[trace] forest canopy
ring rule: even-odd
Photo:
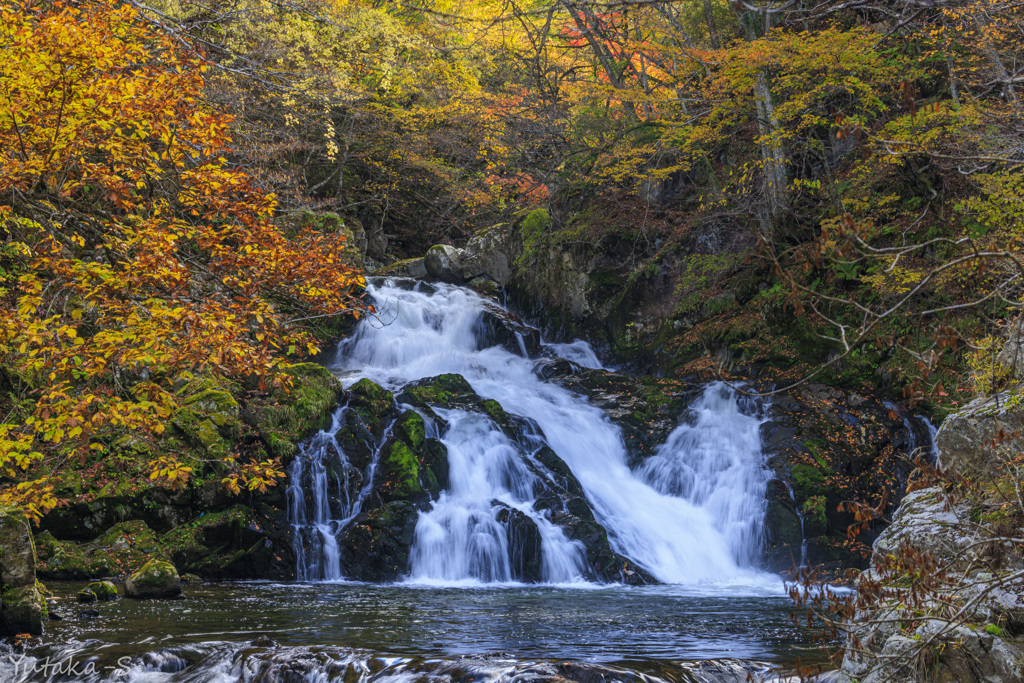
[[[2,4],[0,86],[0,296],[3,301],[0,447],[6,496],[40,512],[57,503],[46,482],[67,463],[96,458],[129,431],[158,437],[183,384],[205,375],[250,384],[255,392],[286,388],[288,365],[320,351],[326,320],[361,311],[362,274],[341,224],[359,225],[368,267],[420,254],[435,242],[458,243],[494,224],[538,222],[518,266],[530,263],[531,250],[613,241],[631,283],[666,271],[674,282],[669,307],[701,343],[725,333],[745,355],[762,353],[779,316],[796,316],[827,342],[829,364],[863,364],[900,375],[908,397],[940,410],[959,393],[1000,385],[989,361],[1019,297],[1021,192],[1020,14],[1013,3],[994,0],[915,3],[858,2],[578,1],[156,0],[25,1]],[[226,457],[225,481],[263,486],[278,474],[272,459]],[[723,281],[737,282],[751,321],[739,334],[713,300]],[[156,480],[186,481],[195,467],[162,454],[145,460]],[[693,252],[696,236],[743,245],[729,254]],[[594,221],[611,206],[623,220]]]

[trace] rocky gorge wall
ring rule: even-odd
[[[1020,387],[994,396],[979,398],[945,420],[937,436],[941,463],[951,478],[907,495],[895,513],[892,524],[874,541],[871,567],[860,576],[857,587],[863,595],[853,620],[847,624],[848,648],[841,671],[858,683],[955,681],[965,683],[992,681],[1011,683],[1024,680],[1024,506],[1020,497],[1020,454],[1024,452],[1023,409],[1020,404]]]

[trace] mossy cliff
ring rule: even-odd
[[[126,435],[112,445],[109,452],[80,467],[66,469],[57,479],[58,495],[69,502],[43,517],[37,535],[40,576],[67,579],[85,579],[129,575],[151,557],[172,561],[179,569],[208,578],[291,578],[294,574],[283,482],[261,493],[230,494],[221,481],[227,473],[219,459],[229,454],[256,461],[279,457],[286,464],[298,451],[298,444],[330,423],[331,416],[344,395],[340,382],[321,365],[297,364],[287,371],[292,385],[261,393],[257,388],[201,376],[177,387],[178,408],[162,437],[150,441]],[[193,469],[193,477],[182,491],[167,488],[149,480],[145,462],[168,453]]]

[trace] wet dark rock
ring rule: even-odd
[[[414,532],[420,508],[408,501],[397,500],[360,514],[341,534],[338,539],[343,575],[356,580],[380,582],[395,581],[408,570],[410,550],[414,540]]]
[[[531,583],[540,582],[542,578],[542,538],[536,523],[529,517],[520,511],[493,501],[493,505],[500,506],[496,520],[505,526],[508,545],[508,552],[513,580]]]
[[[903,494],[905,478],[913,467],[905,455],[908,439],[902,416],[890,409],[883,400],[868,393],[846,392],[813,382],[769,399],[766,418],[760,429],[766,461],[776,478],[767,493],[765,568],[785,572],[800,563],[802,542],[806,540],[807,562],[822,571],[840,572],[845,567],[864,568],[867,557],[845,545],[847,528],[854,522],[853,515],[837,510],[847,500],[877,501],[884,495],[893,510]],[[870,543],[883,528],[881,524],[863,534],[860,540]]]
[[[256,638],[250,642],[251,645],[257,647],[277,647],[278,643],[268,636],[266,635],[261,635]]]
[[[76,596],[76,600],[80,603],[91,603],[96,601],[97,597],[95,593],[90,589],[86,588],[78,592]]]
[[[524,323],[511,313],[494,304],[485,303],[484,312],[477,324],[476,331],[477,340],[481,348],[486,348],[497,345],[517,355],[523,355],[525,350],[527,357],[536,357],[542,352],[540,332],[535,328]]]
[[[78,613],[78,620],[83,621],[91,621],[99,618],[101,613],[97,610],[80,610]]]
[[[611,549],[607,532],[593,517],[591,512],[588,520],[567,512],[553,514],[550,521],[563,528],[568,539],[578,541],[584,545],[589,574],[595,579],[602,582],[619,582],[631,585],[659,584],[654,577],[628,559],[616,553]]]
[[[563,358],[541,358],[534,365],[534,373],[540,378],[546,380],[550,380],[583,373],[586,369],[574,362]]]

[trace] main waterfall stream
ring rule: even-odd
[[[515,353],[498,344],[482,344],[482,320],[488,304],[471,290],[443,284],[412,288],[385,282],[368,287],[378,313],[362,322],[355,333],[339,346],[335,369],[348,385],[364,377],[395,391],[417,380],[449,373],[461,374],[481,397],[496,400],[507,411],[537,425],[534,448],[549,446],[578,479],[599,523],[607,530],[612,548],[665,584],[683,584],[708,590],[781,591],[780,580],[756,571],[768,476],[760,449],[758,406],[718,383],[708,385],[691,408],[697,419],[680,425],[638,472],[629,470],[622,433],[601,410],[557,384],[538,377],[522,343]],[[450,486],[418,520],[408,575],[411,582],[444,585],[512,581],[506,527],[497,521],[500,504],[524,513],[538,526],[542,541],[542,580],[562,584],[583,581],[584,550],[535,507],[536,477],[508,437],[485,414],[460,411],[441,412],[440,438],[449,451]],[[330,538],[299,571],[302,578],[336,579],[341,575]],[[591,367],[601,366],[589,345],[579,342],[547,346],[547,351]],[[308,491],[314,511],[325,511],[326,480],[314,480]],[[340,525],[321,515],[313,522],[318,534],[331,533]],[[302,510],[298,509],[294,522],[309,526]],[[311,457],[310,467],[323,469],[318,457]],[[292,487],[298,486],[299,472],[293,472]]]
[[[591,683],[712,683],[792,680],[775,677],[770,667],[823,659],[808,633],[790,621],[790,603],[777,576],[758,570],[767,479],[759,435],[764,406],[714,382],[695,393],[679,423],[642,463],[631,461],[620,429],[601,408],[544,375],[545,362],[601,373],[599,361],[587,343],[548,344],[487,329],[495,306],[466,288],[382,281],[368,288],[378,311],[339,346],[333,370],[349,388],[364,377],[394,391],[402,416],[414,409],[423,416],[426,440],[437,440],[448,453],[445,485],[415,503],[407,566],[397,567],[397,580],[385,584],[354,581],[345,571],[345,536],[381,506],[377,472],[402,420],[391,417],[364,453],[346,452],[342,433],[359,407],[339,406],[331,427],[309,441],[289,469],[288,515],[295,532],[298,583],[240,582],[187,585],[185,601],[119,601],[99,606],[99,619],[68,619],[80,583],[51,583],[66,620],[47,624],[47,636],[22,654],[0,651],[0,681],[69,681],[139,683]],[[473,405],[430,408],[403,403],[403,389],[447,372],[463,376],[478,397]],[[608,552],[634,577],[644,575],[659,582],[637,586],[600,578],[579,531],[606,529]],[[560,512],[549,485],[573,476],[579,496]],[[525,568],[529,544],[540,546],[533,574]]]

